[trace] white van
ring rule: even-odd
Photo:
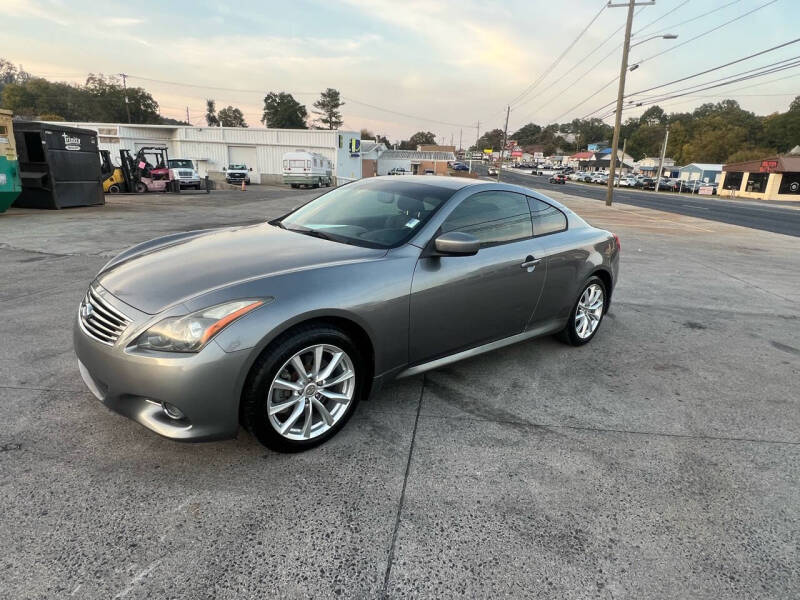
[[[300,187],[302,185],[314,187],[327,186],[332,185],[332,170],[330,161],[320,154],[301,150],[285,153],[283,157],[283,182],[294,188]]]

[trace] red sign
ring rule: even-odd
[[[520,150],[516,150],[511,152],[511,156],[514,157],[521,157],[523,154],[524,153]]]
[[[778,166],[778,160],[762,160],[760,167],[760,172],[765,172],[769,173],[774,171]]]

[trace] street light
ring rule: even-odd
[[[630,48],[655,39],[675,39],[679,36],[672,34],[655,35],[631,45],[630,40],[634,9],[636,5],[636,0],[630,0],[627,5],[628,11],[622,59],[620,70],[618,93],[616,106],[615,123],[609,169],[609,178],[606,201],[606,206],[611,206],[613,195],[615,170],[621,124],[621,115],[623,107],[626,74],[628,70],[628,59]],[[631,70],[639,67],[636,63]]]

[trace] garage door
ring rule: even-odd
[[[229,164],[244,164],[253,170],[250,173],[250,181],[253,185],[261,183],[258,167],[256,148],[248,146],[228,146],[229,160]]]

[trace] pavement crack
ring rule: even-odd
[[[425,375],[423,374],[422,381],[412,434],[407,460],[401,493],[398,505],[388,557],[381,597],[388,598],[388,585],[394,560],[394,556],[402,511],[404,504],[407,484],[409,476],[413,452],[415,446],[416,436],[423,398],[425,386]]]

